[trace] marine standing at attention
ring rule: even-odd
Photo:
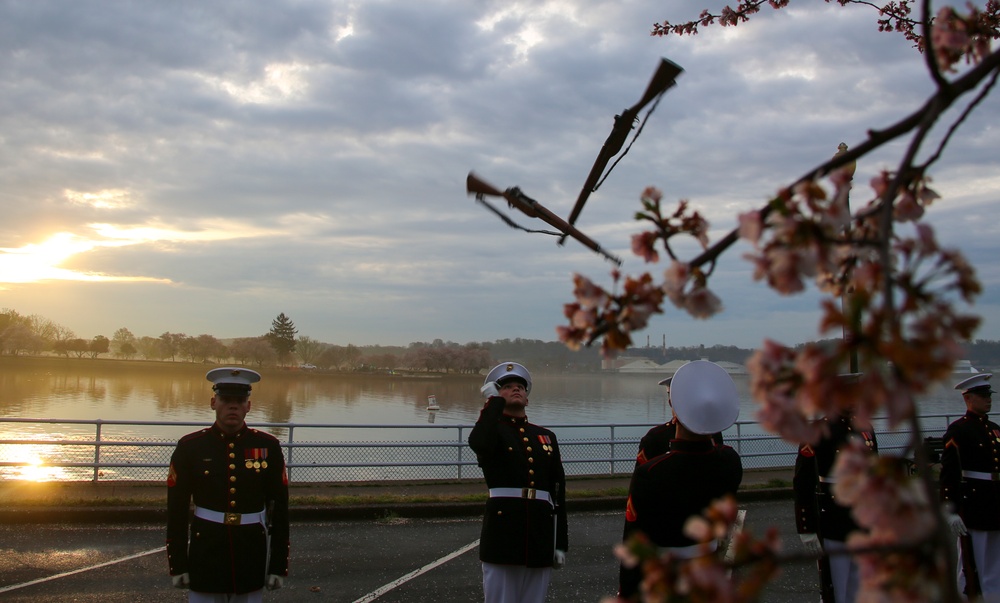
[[[668,451],[652,458],[634,471],[630,485],[622,540],[627,543],[635,533],[642,533],[650,542],[679,560],[687,560],[712,553],[684,533],[684,526],[689,518],[700,515],[717,499],[736,495],[743,473],[741,459],[736,451],[715,441],[713,435],[725,430],[735,422],[739,413],[739,397],[734,381],[723,368],[712,362],[701,360],[687,363],[678,369],[673,377],[670,401],[676,420],[676,432]],[[643,577],[641,567],[627,567],[622,563],[619,575],[619,597],[629,602],[643,599]]]
[[[565,477],[555,433],[527,421],[526,408],[532,384],[529,372],[519,363],[505,362],[490,371],[481,390],[487,401],[469,437],[470,446],[476,454],[489,490],[481,533],[480,556],[482,563],[485,603],[543,603],[549,587],[552,569],[563,567],[568,546],[568,532],[565,505]]]
[[[979,594],[987,601],[1000,600],[1000,426],[988,418],[992,404],[991,373],[982,373],[959,382],[954,388],[961,391],[967,410],[964,416],[950,424],[942,439],[944,446],[941,458],[940,497],[951,509],[948,519],[953,533],[958,539],[959,565],[959,588],[971,598]]]
[[[254,603],[262,601],[262,589],[280,589],[287,574],[289,550],[288,483],[280,442],[272,435],[246,427],[245,418],[250,409],[251,384],[260,381],[259,373],[245,368],[227,367],[210,370],[206,377],[213,385],[214,394],[209,403],[217,418],[212,426],[182,437],[171,458],[168,480],[167,550],[170,574],[175,588],[190,588],[188,600],[193,603]],[[194,504],[194,517],[188,524],[192,499]]]
[[[796,525],[803,546],[811,553],[818,555],[846,550],[846,541],[849,533],[861,530],[853,518],[850,508],[840,505],[833,495],[834,477],[832,473],[838,454],[851,438],[861,438],[870,454],[878,454],[877,436],[870,424],[859,424],[852,412],[846,410],[834,416],[820,419],[826,433],[816,444],[801,444],[797,454],[793,478]],[[825,603],[854,603],[860,584],[859,568],[851,555],[823,555],[818,561],[821,601]],[[838,374],[838,381],[845,383],[857,382],[861,373]]]
[[[670,387],[673,377],[668,377],[658,382],[658,385],[665,385],[668,406],[670,406],[672,417],[668,422],[652,427],[640,440],[635,466],[634,470],[649,460],[669,451],[671,441],[676,439],[677,419],[670,401]],[[723,434],[719,432],[713,435],[713,439],[718,446],[724,444]]]

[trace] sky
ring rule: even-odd
[[[652,113],[630,151],[586,204],[576,226],[624,260],[623,273],[661,272],[667,265],[648,266],[630,252],[630,236],[644,229],[633,219],[643,188],[656,185],[669,203],[685,198],[711,222],[713,242],[735,227],[737,218],[831,157],[841,141],[853,146],[919,108],[933,90],[922,58],[900,34],[879,33],[873,8],[803,1],[777,12],[766,7],[746,25],[705,28],[697,37],[650,37],[654,22],[695,19],[702,8],[722,9],[722,2],[445,0],[95,2],[5,1],[0,6],[0,307],[48,318],[86,339],[125,327],[138,337],[170,332],[226,338],[264,335],[279,312],[291,318],[301,335],[340,345],[399,345],[439,339],[461,343],[520,338],[554,341],[577,272],[609,287],[612,265],[576,242],[511,229],[465,193],[469,171],[502,190],[514,185],[561,217],[568,214],[618,113],[638,102],[662,56],[685,69]],[[985,290],[971,311],[984,318],[977,339],[1000,339],[1000,244],[993,221],[1000,198],[1000,97],[995,93],[965,122],[931,172],[940,199],[927,214],[943,245],[960,249],[975,267]],[[819,294],[782,297],[752,279],[742,242],[723,256],[711,283],[725,310],[709,321],[694,319],[670,306],[634,339],[637,345],[756,347],[767,337],[790,345],[831,336],[817,332]],[[852,203],[871,199],[871,177],[898,164],[905,138],[859,160]],[[510,217],[527,228],[552,230],[545,224],[512,211]],[[689,260],[699,250],[680,245]],[[955,121],[953,110],[937,130]]]

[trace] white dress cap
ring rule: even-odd
[[[739,414],[739,398],[736,386],[729,374],[720,366],[710,361],[699,360],[690,362],[680,367],[674,374],[671,385],[671,401],[677,419],[689,430],[698,434],[712,434],[723,431],[735,422]]]
[[[980,373],[961,381],[955,385],[955,390],[961,390],[963,394],[972,389],[990,386],[989,381],[992,377],[992,373]]]
[[[248,392],[252,389],[251,384],[261,381],[261,375],[255,371],[241,367],[223,367],[211,370],[206,375],[207,380],[213,383],[213,389],[217,391],[221,388],[236,390],[243,390]]]
[[[530,374],[524,366],[518,363],[512,362],[504,362],[492,369],[488,374],[483,384],[494,382],[499,386],[508,380],[515,378],[523,382],[525,386],[526,393],[530,394],[532,384]]]

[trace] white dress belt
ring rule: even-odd
[[[551,495],[547,491],[530,488],[489,488],[489,498],[504,497],[543,500],[551,505],[555,506]]]
[[[835,477],[829,476],[819,476],[818,479],[819,482],[822,483],[834,484],[837,483],[837,479]]]
[[[965,470],[964,470],[962,472],[962,476],[966,478],[989,481],[1000,481],[1000,473],[993,473]]]
[[[666,551],[678,558],[683,559],[692,559],[706,555],[716,551],[718,547],[718,541],[712,540],[706,546],[702,544],[696,544],[680,547],[664,547],[660,550]]]
[[[258,523],[262,525],[266,525],[266,511],[250,513],[227,513],[215,511],[196,506],[195,505],[194,516],[205,520],[227,525],[245,525]]]

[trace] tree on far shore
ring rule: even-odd
[[[268,341],[277,355],[279,363],[286,364],[291,355],[296,350],[296,338],[297,330],[294,325],[293,321],[282,312],[272,321],[272,325],[267,337]]]

